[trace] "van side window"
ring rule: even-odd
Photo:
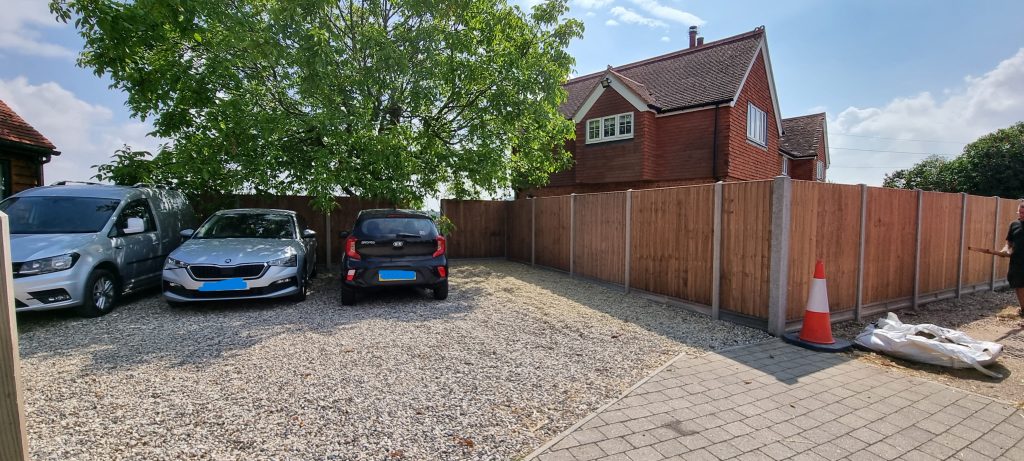
[[[127,225],[127,218],[139,218],[143,220],[145,224],[145,228],[144,232],[152,232],[156,230],[155,221],[148,204],[145,200],[138,200],[128,203],[119,216],[117,223],[117,227],[118,235],[124,235],[123,230]]]

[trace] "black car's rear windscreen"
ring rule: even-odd
[[[428,218],[404,217],[381,217],[366,219],[359,223],[357,233],[361,238],[372,239],[416,238],[421,239],[433,239],[437,237],[437,231],[433,221]]]

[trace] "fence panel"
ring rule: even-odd
[[[916,243],[917,208],[917,191],[870,187],[868,191],[868,201],[864,267],[864,303],[868,305],[874,303],[909,298],[913,296]]]
[[[625,255],[625,192],[579,195],[575,197],[575,208],[574,273],[618,284],[624,283]]]
[[[448,255],[452,258],[476,258],[505,257],[506,233],[506,206],[511,202],[503,201],[465,200],[441,200],[442,212],[453,222],[455,229],[448,237],[447,246]]]
[[[969,195],[967,199],[967,216],[965,246],[984,248],[989,248],[993,247],[994,231],[995,199],[988,197],[984,197]],[[969,286],[990,282],[992,274],[992,256],[965,249],[963,279],[963,286]],[[997,249],[1001,249],[1005,235],[1001,235]],[[999,232],[1005,232],[1004,228]]]
[[[756,318],[767,318],[768,314],[772,185],[771,181],[729,183],[723,184],[721,309]]]
[[[634,191],[632,200],[631,245],[631,287],[646,291],[670,296],[705,305],[711,305],[712,279],[714,185]]]
[[[535,198],[536,204],[536,264],[567,271],[569,270],[569,253],[570,196]]]
[[[797,320],[802,318],[806,307],[807,296],[817,259],[824,262],[828,286],[829,304],[832,312],[840,312],[853,309],[856,304],[859,248],[858,243],[860,229],[861,189],[855,185],[828,184],[805,181],[793,181],[792,188],[790,249],[787,304],[787,320]]]
[[[508,253],[507,257],[511,260],[527,263],[531,263],[531,236],[532,220],[531,216],[532,204],[532,200],[528,200],[523,199],[513,201],[507,206],[506,213],[506,218],[508,225]]]
[[[922,225],[919,285],[920,294],[927,294],[956,288],[959,259],[962,201],[960,194],[955,194],[936,192],[922,192]]]

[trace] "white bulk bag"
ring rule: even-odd
[[[1002,345],[994,342],[975,340],[962,332],[929,324],[912,325],[902,323],[894,313],[888,313],[888,317],[879,319],[874,325],[869,325],[855,338],[855,343],[873,351],[912,361],[956,368],[967,368],[972,367],[991,377],[1002,379],[1001,375],[983,368],[995,362],[1002,352]]]

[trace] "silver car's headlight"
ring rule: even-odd
[[[179,260],[169,257],[168,257],[165,263],[164,269],[188,268],[189,264]]]
[[[66,270],[71,268],[79,258],[79,254],[75,253],[69,253],[62,255],[34,260],[22,263],[16,275],[21,276],[25,276],[36,275],[55,272]]]
[[[271,266],[292,267],[296,267],[297,263],[297,257],[294,253],[292,255],[285,257],[272,260],[267,263]]]

